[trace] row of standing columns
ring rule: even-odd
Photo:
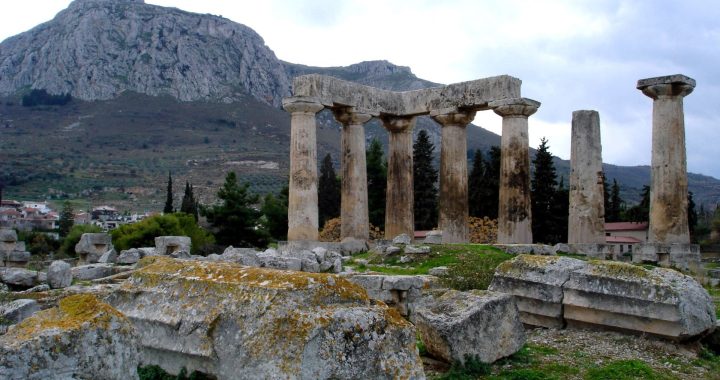
[[[503,118],[502,156],[498,239],[500,243],[532,243],[530,195],[530,167],[528,149],[528,117],[540,107],[538,102],[523,98],[503,100],[492,104],[493,110]],[[282,104],[291,115],[290,184],[288,211],[288,240],[318,240],[317,193],[317,158],[315,114],[324,108],[322,104],[301,98],[286,98]],[[453,109],[431,113],[431,117],[442,126],[440,180],[439,227],[443,232],[443,243],[467,242],[469,238],[468,219],[467,145],[466,128],[475,116],[475,110]],[[372,114],[360,112],[352,107],[336,107],[332,109],[336,120],[342,125],[341,150],[342,183],[341,188],[341,237],[365,240],[369,238],[369,226],[365,150],[364,124],[372,118]],[[386,202],[385,236],[389,238],[402,234],[414,235],[413,196],[413,130],[416,116],[379,115],[384,127],[389,133],[389,148]]]

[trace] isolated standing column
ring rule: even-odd
[[[389,154],[387,180],[386,202],[385,239],[392,239],[396,236],[405,233],[412,239],[414,235],[414,222],[413,173],[413,165],[412,132],[415,122],[415,117],[384,115],[381,119],[385,128],[389,131]]]
[[[602,151],[599,115],[597,111],[587,110],[573,111],[572,117],[571,140],[571,169],[570,178],[568,232],[568,244],[600,244],[605,243],[604,226],[604,196],[602,162]]]
[[[636,87],[653,100],[651,178],[649,236],[649,243],[690,243],[689,227],[687,216],[687,197],[688,193],[683,98],[692,92],[696,84],[695,80],[680,74],[639,80]]]
[[[373,117],[368,114],[358,112],[350,107],[333,109],[336,120],[342,124],[341,147],[341,163],[342,171],[341,194],[341,239],[352,238],[363,240],[369,240],[369,223],[365,141],[364,124]]]
[[[440,175],[439,222],[439,227],[442,231],[442,243],[463,243],[469,241],[468,213],[468,186],[467,163],[467,147],[466,126],[474,119],[475,111],[463,111],[455,110],[444,114],[433,115],[433,119],[442,125],[442,133]]]
[[[288,212],[288,241],[309,240],[318,240],[318,235],[317,153],[316,136],[316,121],[315,116],[317,112],[323,109],[322,104],[306,99],[296,97],[283,99],[283,108],[291,114],[290,169]]]
[[[530,187],[530,171],[528,125],[528,117],[536,112],[541,103],[525,98],[516,98],[497,101],[490,104],[494,112],[502,117],[501,158],[501,165],[498,214],[498,243],[505,244],[532,244],[532,229]]]

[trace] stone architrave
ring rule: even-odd
[[[568,231],[568,244],[605,244],[604,217],[604,199],[600,121],[598,112],[590,110],[573,111],[572,118],[571,143],[571,162]]]
[[[295,97],[283,99],[283,108],[291,114],[290,170],[288,210],[288,240],[318,240],[318,229],[317,166],[316,122],[315,117],[316,113],[323,109],[323,105],[306,98]]]
[[[336,120],[342,124],[341,151],[342,180],[341,185],[341,239],[350,238],[365,240],[369,240],[369,225],[367,183],[364,123],[371,119],[372,115],[358,112],[351,108],[345,107],[333,109]]]
[[[502,117],[501,158],[498,223],[498,243],[505,244],[532,244],[531,213],[530,188],[530,169],[528,127],[528,117],[536,112],[541,103],[525,98],[499,100],[489,103],[494,112]]]
[[[670,243],[689,244],[690,240],[687,213],[687,197],[688,193],[683,98],[692,92],[696,84],[695,80],[682,74],[638,80],[637,88],[653,100],[651,178],[649,234],[648,239],[650,243]]]
[[[386,200],[385,239],[391,239],[402,234],[414,237],[414,224],[413,163],[413,141],[412,130],[415,124],[415,117],[403,117],[383,115],[381,119],[385,128],[390,132],[389,139],[389,151]]]
[[[442,238],[442,243],[465,243],[469,241],[468,213],[468,186],[467,163],[467,144],[466,127],[473,119],[476,111],[470,110],[452,110],[430,116],[442,126],[442,136],[440,174],[439,221],[439,229],[443,231]]]

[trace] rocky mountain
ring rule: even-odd
[[[391,90],[411,90],[439,85],[416,77],[408,67],[397,66],[387,61],[367,61],[345,67],[314,67],[280,61],[254,30],[224,18],[146,4],[133,0],[77,0],[49,21],[0,43],[0,173],[0,186],[4,185],[6,197],[76,197],[99,202],[113,202],[129,207],[160,208],[168,170],[181,182],[191,180],[203,199],[210,200],[228,170],[234,170],[258,192],[276,191],[287,179],[289,137],[289,117],[280,107],[281,99],[289,94],[293,77],[314,72]],[[609,179],[616,178],[622,185],[624,199],[636,200],[642,185],[649,182],[649,167],[622,167],[606,165]],[[318,116],[318,156],[331,152],[338,168],[339,127],[327,110]],[[720,199],[720,180],[690,174],[690,186],[699,204],[715,205]],[[23,107],[21,98],[32,89],[42,89],[51,94],[72,94],[69,104]],[[499,136],[479,127],[468,127],[468,154],[477,149],[485,150],[501,141]],[[431,119],[421,117],[415,131],[428,130],[439,154],[440,130]],[[365,136],[386,142],[387,134],[376,120],[369,122]],[[557,160],[559,175],[567,178],[568,161]]]

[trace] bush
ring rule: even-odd
[[[327,242],[339,242],[341,234],[341,218],[334,218],[326,221],[325,225],[322,228],[319,235],[319,240]],[[369,239],[372,240],[384,239],[384,233],[378,228],[369,223]]]
[[[69,232],[60,245],[59,252],[68,256],[77,256],[77,255],[74,249],[75,245],[79,242],[83,233],[98,233],[103,231],[100,227],[93,225],[74,225]]]
[[[191,253],[199,252],[203,246],[214,243],[214,237],[207,231],[198,226],[197,223],[192,215],[181,213],[159,215],[151,217],[137,223],[123,225],[112,231],[113,243],[117,251],[141,247],[150,247],[155,245],[154,238],[160,236],[186,236],[190,237],[192,242]]]
[[[27,107],[42,105],[64,105],[71,101],[72,98],[70,94],[57,95],[53,95],[49,94],[46,90],[42,89],[33,89],[27,95],[23,96],[22,101],[22,106]]]
[[[18,238],[26,243],[26,250],[30,252],[33,255],[47,255],[57,251],[60,246],[60,242],[47,234],[40,232],[31,232],[29,233],[20,235]]]

